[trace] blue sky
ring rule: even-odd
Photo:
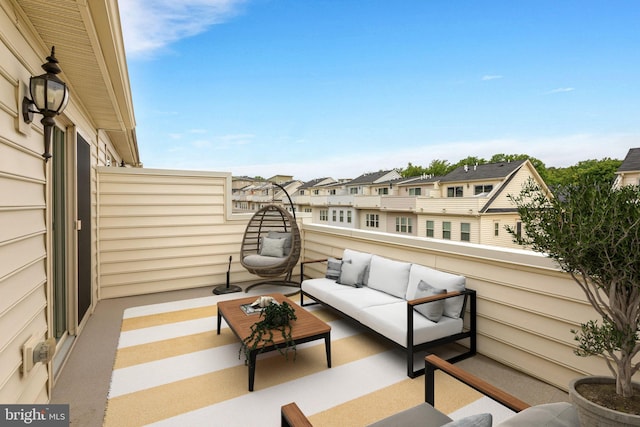
[[[497,153],[533,155],[549,166],[566,166],[588,159],[609,157],[623,159],[629,148],[640,146],[640,1],[634,0],[535,0],[503,1],[411,0],[119,0],[137,125],[137,138],[144,167],[232,172],[236,175],[264,176],[286,174],[305,181],[316,177],[353,178],[365,172],[416,165],[427,166],[434,158],[454,163],[468,156],[488,158]]]

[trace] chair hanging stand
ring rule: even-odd
[[[228,268],[226,276],[226,285],[220,285],[213,289],[212,293],[219,295],[238,292],[241,292],[242,289],[238,286],[234,285],[230,285],[230,273],[232,258],[232,256],[229,256],[229,261]]]
[[[263,278],[268,279],[251,285],[246,288],[245,292],[259,285],[274,285],[298,288],[287,296],[296,294],[300,288],[300,284],[292,279],[292,273],[299,259],[301,251],[301,238],[295,215],[295,208],[289,195],[285,189],[278,184],[272,183],[283,191],[287,197],[293,215],[280,205],[270,204],[258,210],[249,221],[243,237],[240,257],[241,265],[251,273]]]

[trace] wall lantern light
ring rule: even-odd
[[[54,117],[62,112],[65,108],[69,99],[69,92],[65,83],[57,77],[61,70],[55,57],[55,47],[52,47],[50,56],[46,58],[48,62],[42,65],[42,69],[47,73],[35,77],[31,77],[29,88],[31,99],[23,97],[22,108],[23,118],[26,123],[31,123],[33,119],[33,114],[38,113],[43,115],[41,122],[44,127],[44,152],[41,156],[47,161],[51,158],[50,149],[52,129],[55,124]],[[30,109],[33,105],[36,110]]]

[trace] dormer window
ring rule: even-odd
[[[479,195],[485,193],[490,193],[493,189],[493,185],[476,185],[474,188],[474,193],[475,195]]]

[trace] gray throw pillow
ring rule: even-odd
[[[329,279],[338,281],[339,277],[340,277],[341,269],[343,261],[333,258],[328,258],[327,263],[327,268],[326,272],[325,277]]]
[[[340,275],[338,281],[339,284],[355,287],[359,288],[363,286],[363,281],[365,269],[365,266],[346,262],[342,264],[341,269]]]
[[[442,317],[444,310],[444,300],[440,300],[420,305],[414,307],[416,311],[424,316],[428,319],[434,322],[438,322]],[[446,289],[435,288],[423,280],[420,280],[415,295],[415,299],[436,295],[444,294],[446,293]]]
[[[488,413],[484,413],[470,416],[448,423],[441,427],[492,427],[492,415]]]
[[[287,232],[280,232],[271,230],[270,232],[269,230],[267,237],[270,238],[281,239],[285,239],[283,250],[284,255],[289,255],[290,252],[292,247],[292,237],[291,233]]]
[[[276,239],[265,237],[262,240],[262,245],[260,255],[264,256],[275,257],[280,257],[280,258],[284,256],[284,247],[285,239]]]

